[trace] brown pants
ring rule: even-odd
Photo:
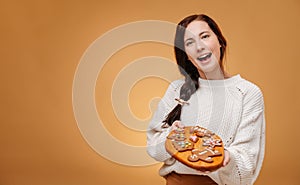
[[[213,181],[210,177],[201,175],[190,175],[178,174],[174,172],[173,172],[164,177],[166,178],[166,185],[217,185],[217,183]]]

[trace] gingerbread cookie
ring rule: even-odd
[[[193,126],[195,127],[191,127],[190,131],[191,135],[192,133],[196,133],[197,136],[202,137],[210,137],[214,135],[214,133],[206,129],[202,128],[198,126]]]
[[[193,149],[191,153],[192,153],[189,157],[188,155],[188,160],[192,161],[190,162],[195,162],[199,160],[201,160],[209,163],[213,162],[213,157],[218,156],[222,155],[221,154],[218,150],[211,149],[209,148],[205,148],[205,149],[201,151],[202,150],[197,149]]]

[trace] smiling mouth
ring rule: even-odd
[[[201,62],[206,60],[212,56],[212,53],[207,53],[209,54],[205,54],[197,58],[200,62],[201,60]]]

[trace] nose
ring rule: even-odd
[[[202,41],[198,40],[197,43],[196,48],[197,46],[197,51],[199,52],[204,50],[205,49],[205,45]]]

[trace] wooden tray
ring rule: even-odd
[[[213,171],[221,167],[224,159],[224,148],[223,143],[220,137],[208,130],[198,126],[193,127],[186,127],[182,129],[173,130],[168,136],[166,140],[165,145],[167,152],[171,155],[176,159],[186,165],[192,168],[202,171]]]

